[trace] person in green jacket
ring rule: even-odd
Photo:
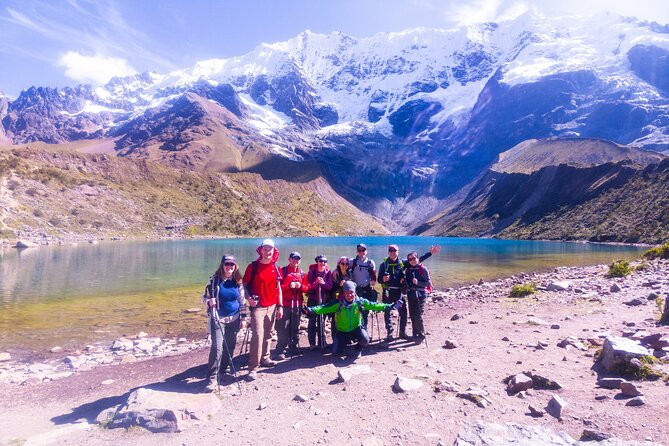
[[[369,344],[369,336],[363,324],[363,310],[370,311],[389,311],[399,309],[403,303],[401,299],[393,304],[371,302],[356,295],[356,283],[352,281],[346,281],[343,286],[342,298],[323,305],[303,308],[303,314],[334,314],[334,318],[337,329],[333,344],[333,354],[340,357],[348,341],[357,340],[355,359],[361,357],[363,347]]]

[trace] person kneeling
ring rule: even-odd
[[[373,303],[356,295],[356,284],[352,281],[346,281],[343,286],[343,296],[339,299],[323,305],[304,307],[302,311],[305,315],[314,314],[333,314],[337,330],[334,340],[333,351],[333,356],[341,356],[347,343],[353,340],[357,341],[355,358],[359,358],[362,354],[363,347],[369,344],[369,336],[362,322],[363,310],[370,311],[389,311],[399,309],[403,303],[401,299],[393,304]]]

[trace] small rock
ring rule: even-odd
[[[522,391],[524,391],[533,387],[533,382],[532,378],[526,375],[521,373],[507,378],[507,388],[506,390],[509,395],[512,395]]]
[[[0,352],[0,362],[4,362],[9,361],[11,360],[11,356],[10,353],[6,352]]]
[[[101,385],[110,385],[116,381],[112,379],[108,379],[103,381],[102,380]]]
[[[612,437],[610,434],[592,430],[590,429],[584,429],[580,439],[582,441],[596,441],[598,442],[610,439]]]
[[[441,381],[441,382],[437,384],[434,388],[435,392],[457,392],[457,388],[455,384],[451,383],[448,381]]]
[[[189,308],[182,311],[185,313],[190,314],[198,313],[202,311],[200,308]]]
[[[293,399],[295,401],[301,402],[305,402],[309,400],[310,399],[306,396],[301,394],[296,394]]]
[[[549,401],[545,409],[547,413],[556,418],[559,419],[561,418],[562,412],[567,406],[567,404],[562,398],[557,395],[553,395]]]
[[[508,342],[511,340],[506,336],[505,335],[502,339],[502,341],[504,341]]]
[[[544,415],[544,411],[540,409],[539,409],[534,406],[530,404],[528,407],[528,408],[530,415],[531,416],[536,418],[545,416]]]
[[[620,389],[622,394],[626,396],[629,396],[634,397],[642,395],[642,394],[634,384],[630,382],[624,381],[620,383]]]
[[[423,386],[423,382],[419,380],[397,376],[392,387],[394,392],[398,393],[402,393],[409,392],[417,390]]]
[[[56,346],[50,349],[51,354],[52,353],[58,353],[63,351],[62,347],[58,346]]]
[[[610,292],[614,293],[619,292],[621,291],[621,287],[616,283],[613,283],[610,288]]]
[[[546,288],[549,291],[565,291],[569,289],[573,285],[572,282],[568,281],[557,281],[549,284]]]
[[[446,340],[443,346],[444,349],[453,349],[457,348],[457,346],[454,341],[450,340]]]
[[[258,410],[263,410],[267,408],[268,406],[268,404],[263,402],[264,403],[260,403],[257,409]]]
[[[626,406],[640,406],[645,404],[646,402],[644,397],[643,396],[639,396],[629,400],[626,404]]]
[[[488,393],[481,389],[474,387],[469,387],[465,392],[461,392],[456,394],[456,396],[465,399],[467,399],[473,402],[478,406],[482,408],[486,408],[489,404],[493,404],[491,400],[487,398]]]
[[[368,374],[372,372],[371,368],[366,365],[354,365],[338,369],[338,375],[337,380],[340,382],[348,382],[355,376],[361,374]]]
[[[621,378],[602,378],[597,381],[597,385],[604,388],[611,389],[620,389],[621,382],[625,382],[625,380]]]
[[[644,305],[645,303],[644,301],[638,298],[635,298],[628,301],[624,302],[625,305],[631,306],[635,306]]]
[[[552,329],[559,329],[562,327],[558,324],[553,324],[549,327]]]

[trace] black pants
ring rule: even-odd
[[[384,289],[382,302],[393,304],[401,297],[401,289]],[[398,309],[400,322],[399,323],[399,328],[400,334],[404,334],[406,332],[407,318],[407,307],[406,303]],[[393,329],[390,312],[385,312],[384,319],[388,337],[391,337],[393,333]]]
[[[287,347],[291,353],[296,353],[298,349],[300,319],[301,317],[300,308],[296,306],[290,307],[283,306],[283,316],[281,319],[277,319],[275,324],[277,332],[276,354],[283,354]]]
[[[377,302],[378,298],[378,293],[369,285],[366,286],[356,286],[356,292],[357,296],[368,300],[371,302]],[[366,329],[368,326],[368,319],[369,311],[365,310],[362,311],[364,328]]]
[[[356,351],[362,350],[363,347],[369,345],[369,336],[364,328],[360,327],[350,332],[344,332],[338,331],[334,337],[333,350],[333,354],[337,355],[341,355],[348,342],[355,340],[357,340]]]
[[[408,290],[408,300],[409,314],[411,319],[413,336],[424,336],[425,332],[423,322],[423,317],[424,305],[427,294],[424,290]]]
[[[308,330],[307,330],[309,346],[312,347],[319,346],[327,346],[327,341],[325,337],[324,328],[326,327],[320,325],[325,323],[325,315],[311,314],[311,312],[308,316]],[[318,344],[316,343],[318,339]]]
[[[239,318],[234,321],[227,324],[221,322],[219,326],[210,316],[209,321],[212,342],[209,356],[207,377],[211,380],[216,380],[221,372],[225,372],[227,368],[231,365],[230,360],[234,353],[236,345],[236,338],[240,328],[241,319]]]

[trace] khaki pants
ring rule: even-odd
[[[262,361],[270,359],[271,332],[275,322],[275,305],[267,307],[256,307],[251,309],[251,327],[252,333],[250,345],[249,363],[248,364],[249,371],[257,368]]]

